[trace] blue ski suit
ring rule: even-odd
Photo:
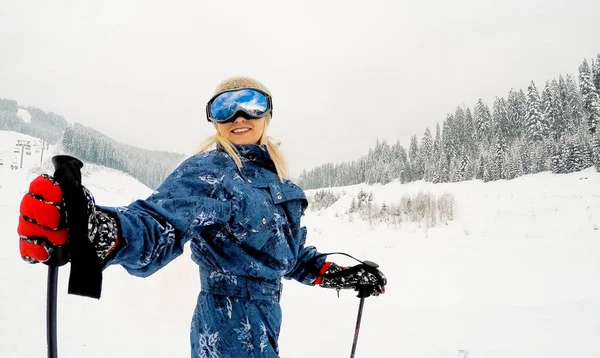
[[[190,241],[193,261],[199,265],[201,287],[191,325],[191,356],[206,358],[278,357],[278,339],[282,318],[279,302],[282,277],[313,286],[316,274],[325,261],[325,256],[314,258],[319,254],[314,246],[305,246],[306,228],[301,226],[300,220],[307,205],[304,191],[290,181],[280,181],[265,145],[236,145],[243,165],[240,170],[226,152],[220,149],[198,154],[186,160],[145,200],[138,200],[125,207],[97,207],[116,216],[119,226],[119,248],[104,266],[120,264],[132,275],[146,277],[163,267],[182,253],[186,243]]]

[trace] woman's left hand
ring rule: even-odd
[[[314,283],[326,288],[345,289],[354,289],[363,288],[370,295],[376,296],[385,293],[385,286],[387,283],[387,279],[383,273],[375,267],[365,264],[361,264],[350,267],[343,267],[331,262],[326,262],[321,269],[321,274]]]

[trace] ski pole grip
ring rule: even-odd
[[[54,179],[60,186],[63,193],[69,236],[68,244],[71,267],[68,289],[68,293],[95,298],[100,298],[102,279],[102,273],[99,261],[92,243],[88,237],[88,200],[83,192],[81,170],[83,164],[79,159],[66,155],[59,155],[52,158],[52,162],[55,168]]]
[[[53,176],[58,183],[63,191],[73,183],[76,185],[81,182],[81,177],[80,170],[84,164],[77,159],[66,155],[60,155],[52,158],[52,162],[54,166],[55,171]],[[59,267],[64,265],[69,262],[69,244],[64,244],[53,248],[50,258],[45,264],[52,267]]]
[[[367,285],[359,285],[355,287],[355,292],[356,290],[358,294],[357,295],[358,298],[366,298],[371,296],[373,289],[373,288]]]
[[[83,167],[83,163],[78,159],[74,157],[66,155],[57,155],[52,158],[52,162],[54,166],[55,171],[54,175],[54,179],[58,182],[61,187],[66,186],[72,185],[77,186],[81,186],[81,168]]]

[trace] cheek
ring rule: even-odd
[[[226,128],[229,126],[225,124],[218,124],[216,125],[218,133],[222,136],[224,136],[230,131]]]
[[[264,118],[257,126],[258,132],[260,132],[262,134],[264,132],[266,125]]]

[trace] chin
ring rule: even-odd
[[[254,141],[249,139],[240,139],[233,141],[234,140],[230,141],[234,144],[239,145],[241,145],[258,144],[258,140]]]

